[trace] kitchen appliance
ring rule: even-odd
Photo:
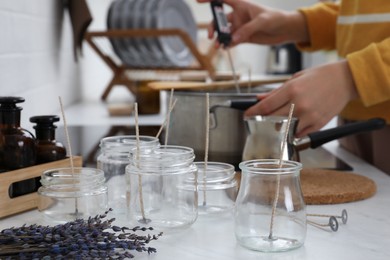
[[[267,62],[266,70],[267,74],[292,74],[301,70],[302,68],[302,55],[300,51],[296,48],[294,44],[282,44],[280,45],[270,46]]]

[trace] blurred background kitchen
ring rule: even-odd
[[[97,122],[100,118],[94,118],[86,121],[87,116],[95,114],[94,109],[101,109],[106,105],[101,100],[101,96],[113,75],[110,69],[87,43],[74,37],[75,30],[72,26],[72,17],[80,16],[79,12],[83,6],[75,8],[82,0],[1,0],[0,5],[0,29],[2,37],[0,43],[0,68],[1,96],[22,96],[26,101],[19,105],[23,106],[21,125],[28,129],[32,128],[29,118],[35,115],[55,114],[60,115],[58,96],[61,96],[70,125],[77,125],[90,124],[94,120],[93,124],[100,125],[111,124],[112,120],[125,120],[122,118],[112,118],[108,121]],[[270,65],[267,60],[271,49],[267,46],[243,44],[232,50],[234,61],[237,71],[243,75],[250,70],[253,75],[266,73]],[[103,31],[107,29],[107,16],[112,0],[85,0],[90,16],[85,18],[92,18],[86,31]],[[212,16],[209,5],[200,5],[194,0],[184,0],[190,7],[197,23],[209,22]],[[278,0],[253,0],[264,4],[285,9],[292,9],[313,4],[317,0],[296,0],[292,1]],[[302,55],[302,67],[309,67],[335,58],[334,54],[329,51]],[[114,87],[107,99],[106,103],[118,101],[131,103],[134,99],[126,88]],[[230,69],[226,59],[222,58],[216,64],[216,70],[225,71]],[[206,31],[198,35],[198,45],[200,49],[207,40]],[[160,118],[154,123],[158,124],[162,122]],[[73,11],[68,7],[73,4]],[[94,140],[99,138],[95,135]]]
[[[67,1],[61,0],[1,0],[0,5],[0,19],[2,39],[0,43],[0,69],[1,95],[16,95],[25,97],[22,123],[31,115],[58,111],[58,96],[62,96],[65,107],[78,102],[98,101],[107,83],[112,78],[112,73],[85,41],[82,45],[82,54],[75,62],[73,47],[72,27],[68,10],[64,6]],[[268,47],[247,44],[243,44],[233,50],[236,66],[240,72],[251,69],[252,73],[257,74],[265,73]],[[87,3],[93,19],[88,28],[89,31],[106,29],[107,12],[112,0],[88,0]],[[254,0],[268,5],[286,9],[293,9],[300,6],[313,4],[316,0],[296,0],[292,1],[276,0]],[[197,22],[209,22],[211,18],[211,13],[208,5],[197,4],[195,0],[185,0],[190,6]],[[305,54],[303,63],[305,67],[311,66],[330,58],[328,53]],[[120,96],[117,92],[126,91],[125,89],[117,88],[112,92],[113,96]],[[226,68],[226,64],[221,64],[222,69]]]

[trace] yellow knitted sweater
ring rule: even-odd
[[[377,117],[385,118],[390,124],[390,0],[344,0],[339,3],[320,3],[308,8],[304,8],[300,9],[307,19],[310,38],[310,45],[299,44],[300,49],[305,51],[328,50],[336,49],[340,57],[345,57],[349,63],[360,98],[349,103],[341,113],[341,117],[352,120],[359,120]]]

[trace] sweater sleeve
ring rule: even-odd
[[[298,9],[303,13],[307,22],[308,29],[310,41],[309,43],[298,43],[297,46],[300,50],[305,51],[328,50],[335,49],[336,45],[336,27],[337,19],[339,11],[339,5],[335,3],[318,3],[311,7]]]
[[[364,105],[367,107],[386,101],[390,100],[390,38],[388,38],[379,43],[373,43],[361,50],[347,55],[347,59],[352,72],[355,83],[361,99]]]

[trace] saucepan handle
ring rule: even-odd
[[[308,136],[310,139],[310,147],[315,148],[320,146],[326,143],[346,136],[363,132],[368,131],[375,130],[383,128],[386,124],[385,120],[381,118],[374,118],[366,121],[350,123],[340,126],[329,129],[308,134]]]
[[[245,110],[259,102],[259,100],[255,98],[252,98],[248,99],[236,99],[230,100],[230,107],[235,109],[244,110]]]

